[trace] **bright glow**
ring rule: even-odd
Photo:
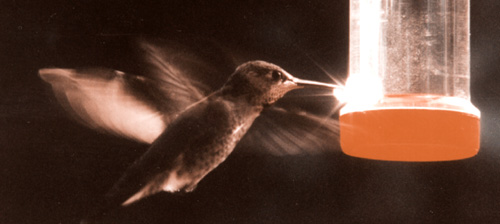
[[[379,45],[381,42],[381,32],[380,34],[381,27],[380,14],[381,16],[380,5],[381,4],[380,0],[370,0],[372,1],[367,1],[360,5],[359,24],[359,46],[360,50],[359,61],[360,59],[359,75],[368,76],[375,76],[380,75],[379,65],[381,67],[380,58]],[[351,71],[351,73],[356,73],[355,71]]]
[[[365,0],[361,1],[351,1],[351,8],[356,10],[351,10],[350,39],[350,62],[349,75],[344,89],[335,89],[334,94],[340,102],[346,104],[341,113],[354,110],[362,110],[374,105],[382,99],[384,91],[383,87],[382,78],[384,75],[385,64],[384,62],[385,58],[380,51],[382,41],[382,27],[384,23],[383,18],[384,11],[380,9],[383,1],[379,0]]]
[[[383,96],[383,89],[381,80],[376,76],[365,75],[355,74],[351,74],[347,80],[346,84],[344,88],[339,88],[334,90],[334,96],[342,103],[346,103],[346,106],[351,106],[355,107],[373,105],[379,101]]]

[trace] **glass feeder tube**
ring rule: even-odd
[[[479,149],[479,129],[480,111],[470,103],[469,81],[470,77],[469,26],[469,0],[350,0],[350,40],[349,75],[342,97],[346,104],[340,111],[340,132],[341,146],[344,153],[357,157],[381,160],[404,161],[438,161],[463,159],[476,155]]]

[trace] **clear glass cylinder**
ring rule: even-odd
[[[340,112],[341,136],[342,149],[345,153],[353,156],[373,159],[406,161],[429,161],[452,160],[467,158],[477,154],[479,147],[479,110],[471,104],[469,86],[470,73],[469,32],[469,0],[350,0],[350,35],[349,76],[341,97],[347,102]]]

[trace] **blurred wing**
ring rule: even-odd
[[[290,112],[281,108],[272,107],[264,111],[261,115],[254,123],[246,135],[239,144],[243,147],[251,147],[252,150],[263,150],[275,155],[315,154],[339,149],[339,143],[338,139],[339,133],[339,129],[338,120],[328,117],[322,117],[304,112]]]
[[[108,69],[93,69],[81,70],[53,68],[49,69],[41,69],[39,72],[42,79],[51,84],[57,98],[66,110],[82,123],[92,128],[147,143],[153,142],[176,116],[190,105],[204,98],[209,91],[208,87],[195,79],[195,73],[200,77],[211,71],[205,71],[211,67],[204,64],[198,59],[193,56],[153,45],[142,41],[141,47],[145,60],[149,64],[147,74],[143,76],[136,76]]]
[[[65,109],[79,121],[84,124],[92,128],[130,138],[141,142],[150,143],[158,136],[162,133],[168,123],[169,118],[164,116],[159,105],[153,103],[155,96],[140,90],[153,85],[151,80],[138,76],[131,76],[118,71],[103,69],[97,69],[82,71],[67,69],[52,68],[50,69],[41,69],[39,73],[42,79],[51,84],[56,97]]]
[[[140,44],[144,54],[146,62],[150,65],[146,77],[156,83],[155,87],[159,92],[163,94],[161,104],[163,112],[170,114],[175,114],[183,110],[188,106],[202,99],[209,93],[210,89],[204,84],[198,81],[197,78],[208,73],[209,65],[200,69],[202,62],[193,56],[181,53],[178,51],[172,50],[145,42]]]

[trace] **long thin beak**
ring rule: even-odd
[[[297,86],[297,88],[316,88],[334,90],[334,89],[343,88],[339,85],[332,84],[320,82],[307,80],[304,80],[296,78],[292,78],[291,81],[295,83]]]

